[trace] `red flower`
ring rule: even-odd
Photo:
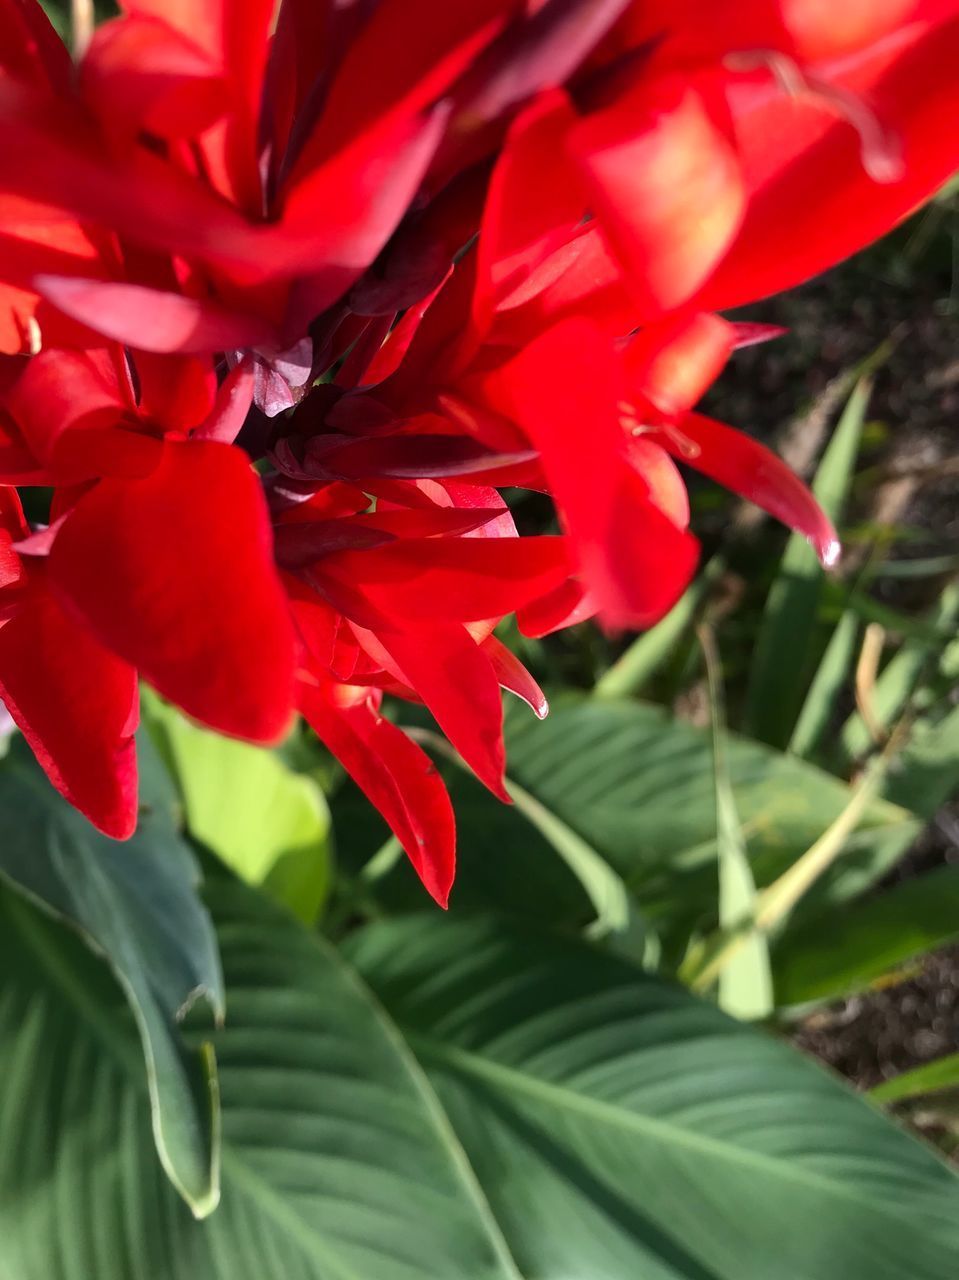
[[[880,235],[928,197],[959,165],[955,129],[959,0],[754,0],[738,5],[569,0],[323,4],[274,0],[126,0],[75,68],[35,0],[0,0],[0,352],[0,484],[53,487],[49,526],[28,530],[13,488],[0,488],[0,692],[56,786],[108,834],[128,835],[135,821],[136,678],[140,675],[202,722],[245,739],[275,741],[297,707],[383,813],[433,896],[445,904],[455,865],[453,817],[443,783],[419,747],[381,713],[384,694],[422,701],[484,783],[505,799],[501,687],[546,713],[542,691],[492,634],[507,613],[533,636],[597,615],[607,626],[649,626],[673,604],[694,571],[697,553],[679,461],[697,468],[807,535],[827,564],[838,550],[833,529],[801,482],[758,442],[696,412],[696,404],[738,346],[773,334],[712,313],[803,280]],[[551,495],[562,534],[519,538],[497,488],[522,485]]]
[[[424,702],[464,759],[495,794],[505,801],[500,685],[512,690],[545,715],[545,699],[531,678],[491,634],[501,617],[553,590],[570,571],[564,544],[559,538],[520,538],[496,491],[433,483],[393,482],[373,514],[359,514],[368,501],[362,491],[337,484],[281,514],[276,529],[276,555],[284,573],[303,648],[299,704],[308,721],[381,810],[436,899],[445,905],[454,867],[453,824],[433,820],[446,803],[441,781],[429,771],[423,752],[378,714],[382,691]]]

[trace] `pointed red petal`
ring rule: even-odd
[[[128,482],[107,480],[80,500],[63,525],[50,556],[51,581],[66,603],[85,617],[104,643],[136,665],[158,690],[196,718],[222,732],[257,741],[275,742],[288,727],[293,705],[294,634],[285,597],[273,564],[271,531],[260,484],[245,455],[233,447],[213,442],[166,442],[159,467],[147,478]]]
[[[0,631],[0,696],[55,787],[99,829],[115,839],[125,839],[135,831],[137,812],[137,778],[134,734],[138,716],[136,671],[100,645],[87,629],[66,615],[50,593],[36,593]]]
[[[480,646],[489,658],[501,687],[511,692],[523,701],[531,708],[538,719],[544,719],[549,711],[548,702],[542,690],[530,673],[514,654],[493,635],[489,635]]]
[[[332,692],[304,682],[300,683],[299,706],[313,729],[383,816],[403,846],[426,889],[441,907],[446,907],[455,872],[455,825],[452,807],[442,779],[429,757],[399,729],[381,716],[368,701],[338,705]]]
[[[500,799],[509,804],[504,782],[505,752],[502,733],[503,711],[498,678],[489,657],[462,626],[432,624],[414,631],[378,630],[377,637],[401,670],[406,682],[423,700],[452,744],[481,781]]]
[[[688,414],[673,428],[656,433],[654,438],[674,455],[732,491],[754,503],[808,539],[825,565],[830,567],[838,558],[840,547],[835,528],[803,481],[773,452],[757,441],[727,425],[698,414]]]

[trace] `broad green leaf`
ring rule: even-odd
[[[0,1112],[5,1140],[0,1148],[0,1275],[10,1280],[340,1280],[518,1280],[507,1246],[442,1109],[405,1043],[353,971],[324,943],[251,889],[234,883],[213,889],[210,900],[218,919],[229,996],[229,1017],[216,1042],[223,1098],[222,1201],[216,1214],[198,1224],[159,1175],[149,1137],[149,1113],[136,1060],[136,1041],[115,1013],[119,999],[105,969],[82,956],[68,933],[0,893]]]
[[[235,883],[211,889],[230,994],[230,1019],[217,1037],[224,1105],[223,1197],[214,1217],[197,1224],[154,1168],[133,1036],[104,1015],[121,1004],[105,969],[26,905],[0,893],[0,948],[6,980],[0,991],[0,1272],[6,1280],[273,1280],[761,1280],[788,1275],[789,1280],[951,1280],[959,1241],[959,1184],[953,1171],[849,1090],[784,1046],[614,956],[497,918],[457,924],[437,913],[370,928],[339,954],[250,890]],[[59,968],[43,961],[63,944],[77,949]]]
[[[748,690],[744,728],[750,736],[777,746],[787,745],[800,711],[812,650],[813,635],[822,585],[822,571],[812,547],[796,533],[789,540],[768,598],[755,647]],[[871,382],[864,376],[855,387],[819,465],[811,488],[826,512],[836,523],[841,513],[854,470],[862,428],[871,393]]]
[[[133,1065],[149,1090],[154,1138],[166,1174],[198,1216],[211,1212],[218,1198],[216,1087],[209,1052],[186,1053],[177,1028],[184,1011],[198,999],[205,999],[219,1017],[224,997],[216,942],[207,912],[197,897],[198,871],[193,855],[176,831],[172,818],[173,796],[162,766],[140,735],[141,810],[137,834],[123,844],[104,837],[56,794],[20,740],[0,767],[0,809],[7,817],[0,853],[0,878],[79,931],[90,947],[105,957],[130,1003],[143,1046]],[[72,964],[51,952],[47,964],[68,974]]]
[[[945,866],[899,884],[865,900],[820,915],[814,922],[785,934],[772,953],[778,1005],[797,1004],[844,995],[868,985],[908,961],[959,936],[959,866]]]
[[[886,1104],[908,1100],[949,1089],[959,1089],[959,1053],[954,1053],[922,1065],[884,1082],[870,1090],[869,1095],[874,1101]]]
[[[523,1275],[553,1278],[744,1280],[894,1280],[953,1276],[959,1240],[959,1179],[930,1152],[890,1125],[842,1085],[783,1046],[618,959],[496,920],[453,924],[434,919],[375,925],[354,940],[348,949],[429,1076]]]
[[[645,704],[568,695],[554,699],[548,720],[532,723],[512,711],[507,715],[508,768],[514,780],[600,853],[636,895],[642,912],[657,926],[687,934],[696,921],[711,929],[715,924],[717,840],[710,733],[670,717],[663,709]],[[757,886],[771,883],[821,836],[848,804],[851,788],[810,764],[729,733],[727,739],[728,773]],[[919,823],[905,809],[880,801],[873,803],[840,859],[810,894],[810,903],[844,900],[861,891],[883,872],[917,831]],[[504,835],[485,866],[486,877],[509,876],[510,846]]]
[[[189,721],[174,707],[153,695],[145,699],[145,718],[168,762],[180,789],[187,826],[192,835],[218,855],[242,880],[262,887],[306,923],[314,922],[330,888],[330,819],[326,801],[313,779],[292,772],[274,752],[214,733]]]

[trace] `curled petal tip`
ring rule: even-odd
[[[548,715],[550,710],[548,701],[544,696],[533,708],[534,713],[539,720],[544,720]]]
[[[836,567],[841,557],[842,551],[841,543],[837,537],[832,537],[818,541],[816,545],[817,553],[824,568],[829,569]]]

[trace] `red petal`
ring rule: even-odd
[[[709,313],[695,313],[648,326],[628,343],[624,351],[624,363],[629,391],[641,401],[650,401],[661,413],[674,414],[691,409],[719,375],[736,343],[736,331],[732,325],[720,317]]]
[[[141,432],[127,387],[123,385],[122,351],[112,349],[83,352],[49,350],[32,357],[6,396],[6,404],[26,445],[59,485],[103,475],[146,474],[159,460],[160,441]]]
[[[228,114],[225,127],[199,140],[209,169],[216,177],[218,189],[256,215],[260,210],[262,197],[258,158],[258,127],[271,26],[276,5],[274,0],[124,0],[123,8],[133,16],[157,18],[203,50],[210,62],[229,80]]]
[[[323,117],[304,150],[290,179],[293,184],[365,131],[375,128],[378,122],[403,116],[409,120],[443,97],[444,91],[504,22],[511,6],[503,0],[470,0],[470,4],[436,4],[435,0],[379,0],[374,13],[353,43],[337,71],[324,106]]]
[[[182,433],[202,423],[213,410],[217,392],[217,385],[213,362],[209,357],[160,355],[139,350],[135,354],[134,364],[139,391],[138,406],[141,415],[164,430]]]
[[[263,320],[227,309],[217,304],[140,285],[44,275],[35,279],[38,292],[67,315],[114,340],[150,352],[207,352],[271,344],[278,337],[271,326]]]
[[[482,642],[481,647],[490,660],[500,685],[524,701],[534,712],[538,719],[544,719],[549,711],[548,702],[542,690],[532,676],[515,655],[494,636],[490,635]]]
[[[299,685],[299,707],[314,730],[380,812],[403,846],[426,889],[441,907],[446,907],[455,872],[455,822],[450,800],[438,771],[427,755],[401,731],[377,713],[368,700],[352,705],[336,705],[334,693],[303,682]]]
[[[134,832],[137,815],[137,778],[134,734],[138,717],[136,670],[101,646],[87,629],[66,615],[49,592],[33,596],[11,621],[0,627],[0,695],[54,786],[105,834],[123,840]]]
[[[511,414],[538,447],[551,492],[578,559],[582,575],[604,621],[611,626],[649,625],[664,614],[683,590],[696,565],[696,541],[679,529],[650,500],[648,488],[627,459],[627,434],[621,419],[620,368],[609,340],[589,322],[569,320],[546,332],[484,381],[485,391],[493,406]]]
[[[311,660],[310,665],[318,664],[323,671],[331,670],[334,659],[336,641],[342,618],[313,589],[292,574],[284,573],[282,579],[287,592],[291,612],[300,638]]]
[[[43,87],[50,86],[60,92],[69,92],[73,69],[69,54],[37,0],[0,0],[0,68],[16,77],[30,80]]]
[[[287,322],[296,339],[320,311],[329,307],[376,257],[409,207],[446,125],[448,113],[442,103],[423,116],[386,120],[304,175],[287,193],[278,222],[262,232],[264,260],[280,274],[303,274],[306,278],[294,296]]]
[[[273,565],[271,533],[261,487],[245,455],[233,447],[212,442],[166,442],[159,467],[147,478],[128,482],[107,480],[79,500],[62,527],[49,558],[52,582],[67,604],[84,616],[106,645],[139,667],[148,680],[189,714],[223,732],[258,741],[275,742],[288,727],[293,703],[294,635],[285,597]]]
[[[195,137],[207,130],[229,107],[229,97],[218,65],[200,51],[195,41],[177,34],[166,23],[151,18],[108,22],[95,33],[81,65],[82,94],[100,118],[106,130],[128,145],[142,130],[161,138]]]
[[[405,681],[425,703],[452,744],[481,781],[499,798],[509,803],[504,783],[505,751],[502,734],[503,712],[499,681],[490,659],[462,626],[433,624],[413,631],[377,630],[377,637],[401,670]]]
[[[630,463],[645,482],[651,502],[679,529],[686,529],[690,521],[690,509],[688,493],[685,484],[677,467],[663,447],[643,434],[629,441],[628,452]]]
[[[355,551],[332,554],[319,565],[323,578],[345,590],[354,592],[392,619],[425,619],[470,622],[503,616],[546,593],[565,579],[570,569],[567,548],[562,538],[542,536],[525,538],[452,538],[410,539],[368,551]],[[365,623],[360,612],[355,619],[363,625],[377,626]]]
[[[252,361],[248,357],[241,360],[227,375],[217,392],[214,404],[209,414],[192,433],[193,440],[209,440],[231,445],[241,431],[252,404],[255,379],[255,374]]]
[[[490,182],[478,244],[477,280],[472,312],[481,332],[496,308],[517,286],[521,287],[548,256],[572,238],[589,202],[572,165],[561,164],[565,134],[577,120],[567,95],[558,89],[545,93],[527,107],[514,122]]]
[[[0,589],[21,583],[25,577],[25,571],[20,556],[12,545],[29,535],[29,528],[24,517],[19,497],[15,488],[0,487]]]
[[[575,625],[594,616],[597,610],[595,602],[577,579],[570,578],[554,591],[522,608],[517,614],[517,622],[522,635],[532,638],[539,638],[561,629]]]
[[[742,177],[733,147],[714,122],[703,99],[683,80],[674,85],[664,84],[653,94],[642,83],[638,92],[587,118],[570,134],[570,147],[580,164],[597,217],[626,272],[630,292],[647,319],[684,303],[711,273],[737,233],[745,207]]]
[[[766,72],[732,84],[728,98],[748,190],[748,213],[731,249],[695,302],[706,309],[726,309],[789,288],[824,270],[883,235],[929,197],[952,176],[957,167],[956,122],[959,98],[955,69],[959,55],[959,20],[934,24],[914,23],[900,36],[891,56],[887,41],[848,63],[848,69],[823,81],[828,94],[786,95]],[[865,140],[842,114],[841,94],[858,104],[880,138]],[[863,163],[883,163],[895,159],[898,175],[880,183],[871,179]]]
[[[834,527],[802,480],[773,452],[757,441],[727,425],[697,414],[688,414],[673,428],[655,433],[654,438],[674,455],[732,491],[754,503],[806,537],[826,567],[835,564],[841,547]]]

